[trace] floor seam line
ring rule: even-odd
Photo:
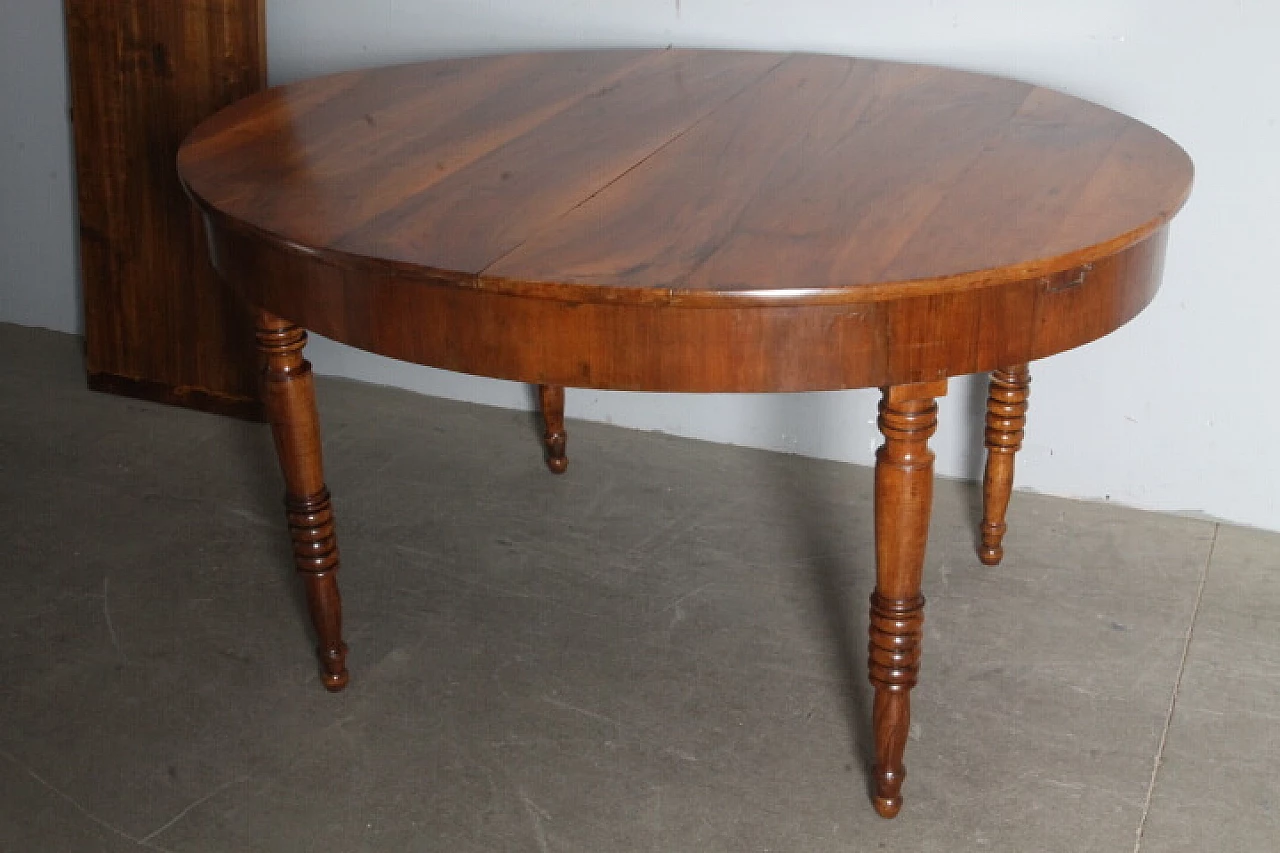
[[[7,751],[0,750],[0,757],[12,763],[48,791],[57,796],[69,804],[88,820],[137,845],[160,851],[164,849],[151,843],[149,839],[140,839],[128,833],[91,811],[70,795],[54,785]]]
[[[218,786],[208,793],[192,802],[159,827],[136,841],[141,844],[147,845],[154,839],[171,828],[192,811],[218,794],[237,783],[246,781],[248,777],[234,778]]]
[[[1178,670],[1153,764],[1150,778],[1135,839],[1134,853],[1141,853],[1143,838],[1168,736],[1174,716],[1191,644],[1193,639],[1209,570],[1220,534],[1221,523],[1215,522],[1208,554],[1202,569],[1191,616],[1185,636]]]

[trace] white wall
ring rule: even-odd
[[[1154,124],[1184,145],[1198,164],[1197,186],[1173,228],[1164,287],[1154,305],[1129,326],[1105,340],[1035,365],[1031,422],[1018,470],[1018,486],[1066,496],[1105,499],[1152,509],[1197,512],[1280,531],[1280,398],[1278,394],[1280,287],[1270,259],[1280,235],[1279,196],[1280,86],[1280,5],[1241,0],[904,0],[520,0],[268,0],[269,55],[274,83],[334,70],[432,56],[560,46],[683,45],[816,50],[918,60],[1005,74],[1090,98]],[[768,396],[649,395],[570,391],[569,416],[869,464],[875,444],[874,391]],[[318,370],[494,405],[528,407],[531,399],[524,387],[394,363],[318,340],[310,352]],[[957,379],[944,406],[936,447],[940,473],[973,477],[978,465],[980,385]],[[37,297],[0,280],[0,319],[75,327],[70,276]],[[25,301],[55,306],[50,323],[9,309]],[[65,128],[48,128],[40,137],[52,152],[64,144]],[[53,236],[66,234],[64,223],[49,223]],[[6,123],[14,103],[5,96]],[[4,184],[13,166],[4,158]]]
[[[74,169],[71,160],[62,4],[37,0],[0,0],[0,320],[73,332],[82,331],[74,205]]]

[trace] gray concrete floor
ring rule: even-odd
[[[557,479],[543,469],[532,417],[336,380],[318,382],[339,525],[352,684],[341,696],[322,692],[282,523],[279,482],[266,428],[84,391],[77,338],[0,325],[0,849],[19,851],[707,851],[1276,851],[1280,842],[1280,536],[1195,520],[1018,493],[1002,567],[982,568],[973,555],[974,488],[940,481],[926,572],[927,640],[909,747],[905,810],[896,822],[879,820],[866,800],[869,689],[864,666],[866,597],[872,585],[871,474],[866,469],[572,422],[570,473]]]

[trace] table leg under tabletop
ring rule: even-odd
[[[568,463],[566,453],[567,435],[564,422],[565,390],[563,386],[542,384],[538,386],[540,407],[544,425],[543,441],[546,453],[546,464],[553,473],[560,474],[566,471]]]
[[[903,757],[910,724],[910,691],[916,684],[921,652],[924,601],[921,584],[933,492],[933,453],[927,442],[937,429],[937,397],[946,395],[947,380],[883,388],[878,424],[885,440],[876,453],[875,492],[876,585],[871,600],[868,674],[875,691],[873,714],[875,761],[872,771],[873,804],[880,815],[889,819],[897,815],[902,805],[901,789],[905,775]]]
[[[1015,454],[1021,448],[1026,422],[1030,377],[1027,363],[995,370],[991,374],[985,420],[985,443],[987,458],[983,482],[983,518],[979,528],[980,541],[979,559],[989,567],[999,564],[1003,556],[1002,540],[1007,528],[1005,519],[1013,484]]]
[[[329,492],[324,483],[320,434],[311,367],[302,355],[307,333],[297,326],[260,309],[257,315],[256,343],[263,358],[263,400],[271,424],[276,450],[286,485],[285,501],[295,567],[304,578],[309,611],[318,639],[318,650],[325,688],[334,692],[342,690],[350,680],[346,666],[347,647],[341,635],[341,601],[336,576],[340,564]]]
[[[894,817],[902,806],[901,788],[905,775],[903,759],[910,721],[909,692],[916,682],[919,667],[924,605],[921,582],[933,491],[933,453],[927,445],[937,426],[936,398],[946,394],[946,380],[883,388],[878,425],[886,440],[876,454],[875,513],[877,584],[871,598],[869,676],[875,691],[873,718],[876,757],[873,772],[874,805],[881,816]],[[318,637],[324,687],[338,692],[348,683],[347,648],[341,637],[341,601],[336,579],[339,562],[331,503],[323,478],[319,428],[310,364],[301,356],[307,334],[297,326],[265,311],[258,311],[257,341],[264,360],[263,385],[265,402],[286,487],[286,506],[296,569],[304,576],[311,618]],[[556,386],[540,386],[545,410],[553,413],[547,424],[548,439],[564,430],[557,413]],[[553,406],[546,408],[548,388]]]

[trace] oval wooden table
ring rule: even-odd
[[[1189,194],[1193,168],[1183,150],[1152,128],[1108,109],[1025,83],[932,67],[829,56],[690,50],[538,53],[452,60],[341,74],[272,89],[229,107],[196,129],[179,151],[178,171],[204,217],[212,260],[223,277],[258,309],[265,395],[287,488],[287,512],[297,569],[304,575],[327,688],[347,684],[332,509],[321,471],[319,432],[303,329],[407,362],[542,385],[553,408],[563,386],[671,392],[780,392],[880,387],[882,446],[876,455],[876,586],[871,598],[869,675],[874,688],[874,806],[887,818],[900,810],[911,689],[917,680],[922,630],[921,576],[930,510],[936,403],[951,376],[995,370],[987,419],[988,466],[984,558],[995,561],[1026,404],[1026,363],[1104,336],[1136,315],[1157,292],[1169,221]]]

